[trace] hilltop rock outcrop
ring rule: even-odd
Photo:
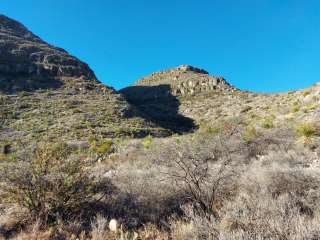
[[[222,77],[210,76],[208,72],[202,69],[187,65],[182,65],[180,66],[163,71],[153,73],[147,77],[143,77],[131,86],[123,89],[121,91],[127,98],[129,100],[137,100],[141,101],[153,99],[157,99],[171,95],[176,97],[194,95],[216,91],[232,92],[238,90],[232,86]]]

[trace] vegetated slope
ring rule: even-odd
[[[227,120],[235,119],[244,125],[253,125],[257,127],[271,128],[276,125],[280,127],[281,125],[288,126],[288,124],[309,121],[316,121],[320,115],[320,85],[316,84],[308,89],[276,94],[263,94],[240,90],[232,86],[222,77],[210,76],[207,71],[187,65],[183,65],[178,67],[159,72],[154,73],[137,81],[135,84],[120,91],[126,96],[127,100],[141,109],[147,109],[151,114],[161,108],[164,113],[170,103],[169,99],[173,99],[179,103],[175,105],[177,114],[194,120],[201,127],[213,127]],[[160,103],[164,100],[164,104]]]
[[[23,66],[40,69],[40,73],[31,71],[20,72],[18,60],[14,58],[11,63],[7,62],[0,66],[7,71],[1,71],[0,124],[0,238],[9,239],[117,239],[138,234],[139,239],[236,239],[240,240],[257,239],[320,239],[319,208],[320,154],[319,101],[320,85],[314,85],[308,89],[279,94],[258,94],[239,90],[232,86],[223,78],[211,76],[204,70],[185,65],[153,74],[140,80],[136,84],[117,92],[99,83],[90,71],[86,73],[81,70],[67,77],[54,72],[44,73],[46,64],[26,58]],[[33,38],[32,44],[45,44],[15,22],[2,17],[10,28],[2,31],[12,36],[22,34],[26,39]],[[135,138],[149,134],[160,136],[181,133],[168,138],[118,139],[115,145],[108,139],[131,135]],[[107,230],[108,220],[115,218],[121,227],[115,232]],[[1,38],[3,43],[10,44],[10,38]],[[61,63],[62,69],[69,64]],[[10,54],[16,52],[14,47]]]
[[[87,64],[68,54],[65,50],[51,46],[32,33],[20,23],[0,14],[0,139],[1,145],[23,143],[27,144],[44,139],[55,140],[81,141],[93,137],[105,138],[126,135],[139,137],[150,134],[168,135],[168,130],[159,128],[154,124],[145,120],[143,115],[133,107],[110,87],[101,84]]]

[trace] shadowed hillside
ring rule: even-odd
[[[179,99],[171,94],[171,86],[168,84],[162,84],[157,86],[132,86],[124,89],[120,91],[124,96],[127,100],[130,103],[139,109],[140,112],[144,114],[145,118],[159,126],[163,128],[168,129],[174,133],[185,133],[193,131],[196,129],[194,122],[191,118],[184,117],[183,115],[179,114],[179,108],[180,104]]]

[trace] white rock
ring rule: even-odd
[[[116,219],[112,219],[109,223],[109,227],[110,231],[115,232],[117,231],[118,227],[118,221]]]

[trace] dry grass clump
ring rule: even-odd
[[[298,136],[303,137],[309,138],[313,136],[317,133],[317,129],[314,124],[310,123],[302,123],[304,124],[300,124],[296,126],[296,132]]]
[[[296,125],[295,127],[295,131],[298,139],[297,138],[297,142],[313,148],[316,148],[317,143],[316,142],[318,141],[314,141],[320,134],[320,130],[318,124],[317,124],[313,122],[307,122],[305,123],[301,123]]]
[[[95,220],[91,224],[91,236],[92,240],[101,240],[108,239],[109,236],[110,238],[111,233],[107,230],[108,226],[108,220],[102,216],[100,215],[98,215]]]
[[[264,128],[269,129],[274,127],[274,118],[276,117],[272,116],[270,116],[265,118],[264,118],[262,122],[261,121],[261,126]]]

